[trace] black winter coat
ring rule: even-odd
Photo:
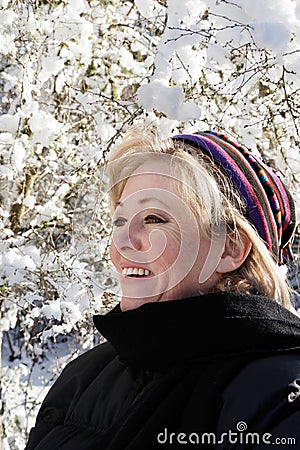
[[[46,397],[38,415],[36,426],[32,429],[26,450],[107,450],[177,448],[203,448],[232,449],[269,448],[273,443],[276,449],[300,448],[300,319],[273,301],[257,296],[219,293],[161,303],[148,303],[135,310],[123,312],[117,307],[105,316],[95,316],[95,325],[108,341],[81,356],[67,366]]]

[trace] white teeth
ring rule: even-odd
[[[144,276],[149,276],[151,272],[152,271],[150,271],[146,269],[134,267],[130,267],[128,268],[123,268],[122,273],[123,276],[129,276],[133,275]]]

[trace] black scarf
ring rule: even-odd
[[[106,315],[94,317],[94,322],[98,330],[112,345],[116,349],[121,361],[130,366],[139,368],[152,369],[159,369],[199,361],[216,360],[240,354],[255,354],[281,352],[288,350],[300,349],[300,318],[270,299],[259,296],[233,293],[215,293],[195,297],[158,303],[147,303],[134,310],[122,312],[118,306]]]

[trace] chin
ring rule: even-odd
[[[146,300],[144,301],[139,300],[135,299],[131,299],[127,298],[125,299],[123,298],[120,303],[120,308],[122,312],[130,311],[131,310],[136,309],[146,302]]]
[[[120,304],[120,308],[122,312],[123,312],[139,308],[141,306],[147,303],[152,303],[161,301],[159,297],[135,298],[123,297],[121,300]]]

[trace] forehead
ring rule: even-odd
[[[126,183],[123,191],[121,195],[121,199],[129,196],[134,193],[140,193],[140,195],[143,195],[143,191],[148,193],[152,191],[158,194],[161,190],[163,191],[165,190],[173,193],[178,192],[176,189],[176,184],[177,180],[171,175],[171,171],[170,167],[167,163],[163,162],[160,165],[156,162],[152,163],[148,162],[139,167],[129,178]]]

